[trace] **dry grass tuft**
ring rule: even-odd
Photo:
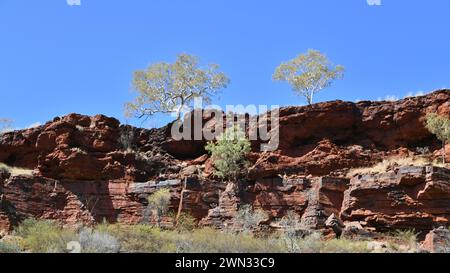
[[[448,167],[448,164],[445,164],[436,162],[432,162],[431,160],[421,157],[392,157],[384,160],[370,167],[366,167],[351,169],[346,176],[350,178],[356,175],[369,174],[375,174],[387,172],[397,166],[426,166],[430,165],[438,167]]]
[[[14,167],[9,166],[3,163],[0,163],[0,170],[5,170],[11,174],[11,176],[21,176],[21,175],[25,176],[29,176],[33,175],[33,170],[26,169],[22,168]]]

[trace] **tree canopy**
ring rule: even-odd
[[[314,95],[321,90],[330,86],[334,80],[343,78],[344,72],[344,67],[340,65],[335,66],[331,64],[327,57],[319,51],[310,49],[307,53],[302,54],[291,60],[283,63],[277,67],[273,76],[274,80],[279,81],[287,81],[298,94],[305,97],[309,105],[313,103]]]
[[[210,102],[211,97],[229,84],[229,79],[224,73],[219,71],[219,66],[215,64],[211,64],[203,68],[199,66],[198,59],[194,56],[186,54],[180,54],[174,64],[164,62],[151,65],[146,70],[139,70],[134,73],[133,84],[134,89],[137,93],[137,97],[131,102],[126,105],[126,112],[127,116],[135,115],[140,118],[153,115],[157,113],[175,113],[178,121],[180,119],[183,108],[191,105],[195,98],[201,98],[206,102]]]

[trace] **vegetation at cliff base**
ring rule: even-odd
[[[375,252],[402,252],[416,250],[417,244],[414,234],[401,232],[392,234],[385,237],[383,247],[379,248],[381,244],[365,239],[326,239],[318,233],[312,233],[308,235],[293,235],[290,242],[292,245],[287,244],[283,232],[276,232],[262,236],[249,232],[237,232],[229,230],[218,230],[206,227],[189,230],[169,229],[163,229],[149,225],[132,225],[110,224],[105,223],[92,227],[64,228],[55,221],[28,219],[20,224],[11,235],[7,236],[0,240],[0,253],[30,252],[35,253],[67,253],[77,251],[84,253],[110,253],[127,252],[134,253],[138,252],[147,253],[284,253],[288,252],[303,253],[352,253]]]

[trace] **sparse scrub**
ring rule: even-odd
[[[238,234],[220,231],[209,228],[196,229],[185,238],[190,241],[190,247],[184,250],[185,252],[202,253],[263,253],[282,252],[282,247],[278,240],[272,240],[269,238],[259,238],[255,237],[249,233],[238,233]]]
[[[368,250],[367,246],[368,242],[364,241],[358,241],[346,239],[334,239],[327,241],[323,242],[323,244],[320,251],[322,253],[364,253],[368,252]]]
[[[67,243],[74,240],[75,236],[74,232],[69,229],[62,229],[55,221],[45,220],[25,219],[15,231],[14,235],[24,238],[21,242],[24,249],[32,251],[34,253],[59,252],[67,252]]]
[[[406,246],[410,249],[416,249],[418,240],[417,237],[417,233],[413,230],[398,230],[393,232],[387,236],[388,240],[391,242],[391,246],[398,245],[402,245]]]
[[[185,213],[181,213],[179,217],[178,218],[176,225],[176,230],[181,231],[191,231],[195,229],[197,225],[195,218],[190,215],[191,214]]]
[[[83,228],[78,235],[78,241],[81,246],[81,251],[84,253],[117,253],[120,249],[120,245],[118,241],[115,237],[111,235],[106,232],[98,231],[87,228]]]
[[[298,251],[299,250],[299,246],[297,242],[297,230],[299,229],[300,225],[300,217],[293,211],[288,211],[284,217],[280,220],[279,225],[282,227],[283,231],[281,238],[285,243],[288,252],[292,252],[293,253]]]
[[[386,252],[406,252],[417,249],[416,234],[412,231],[399,231],[386,235],[380,242],[367,240],[341,239],[326,240],[318,233],[312,233],[307,236],[292,234],[290,239],[295,243],[295,248],[287,244],[283,232],[277,232],[263,236],[257,236],[247,232],[239,233],[208,228],[163,230],[157,227],[146,225],[100,224],[92,228],[82,228],[77,232],[71,229],[63,229],[54,221],[27,219],[14,232],[15,238],[21,238],[17,240],[0,242],[0,253],[27,252],[39,253],[46,252],[58,253],[63,252],[68,252],[67,243],[72,241],[79,242],[82,253],[115,253],[119,252],[164,253],[295,253],[345,253]],[[284,223],[297,225],[296,217],[291,213]]]
[[[14,243],[4,242],[0,241],[0,254],[13,253],[19,253],[21,251],[19,246],[18,245]]]
[[[347,175],[348,177],[352,177],[356,175],[384,173],[395,167],[400,166],[425,166],[429,165],[438,166],[443,166],[443,164],[437,163],[425,158],[421,157],[394,157],[383,160],[382,162],[378,163],[373,166],[369,167],[357,168],[350,170]]]
[[[262,210],[255,210],[249,205],[245,205],[241,207],[237,213],[234,223],[236,228],[241,229],[245,232],[248,232],[253,230],[256,229],[261,222],[268,219],[268,215]]]
[[[166,188],[163,188],[158,190],[152,194],[148,197],[148,205],[149,207],[155,214],[158,226],[159,227],[161,223],[161,219],[168,211],[170,203],[171,193],[170,195],[170,190]]]

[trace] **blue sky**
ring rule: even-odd
[[[124,119],[123,104],[132,99],[131,84],[132,72],[158,61],[174,61],[178,53],[184,52],[196,55],[205,63],[218,63],[231,79],[231,85],[213,102],[220,105],[233,104],[261,104],[296,105],[304,103],[303,99],[294,95],[287,84],[272,81],[271,76],[276,66],[281,62],[292,58],[310,48],[321,50],[335,63],[346,66],[346,78],[316,96],[318,101],[335,100],[377,99],[392,96],[403,97],[409,93],[423,92],[450,86],[450,23],[448,19],[450,0],[382,0],[382,6],[369,6],[365,0],[214,0],[135,0],[131,1],[81,0],[81,6],[68,6],[65,0],[0,0],[0,117],[14,118],[16,127],[25,127],[36,122],[46,122],[54,117],[73,112],[88,114],[102,113],[136,125],[141,125],[140,121]],[[150,127],[163,125],[167,118],[156,118],[143,125]]]

